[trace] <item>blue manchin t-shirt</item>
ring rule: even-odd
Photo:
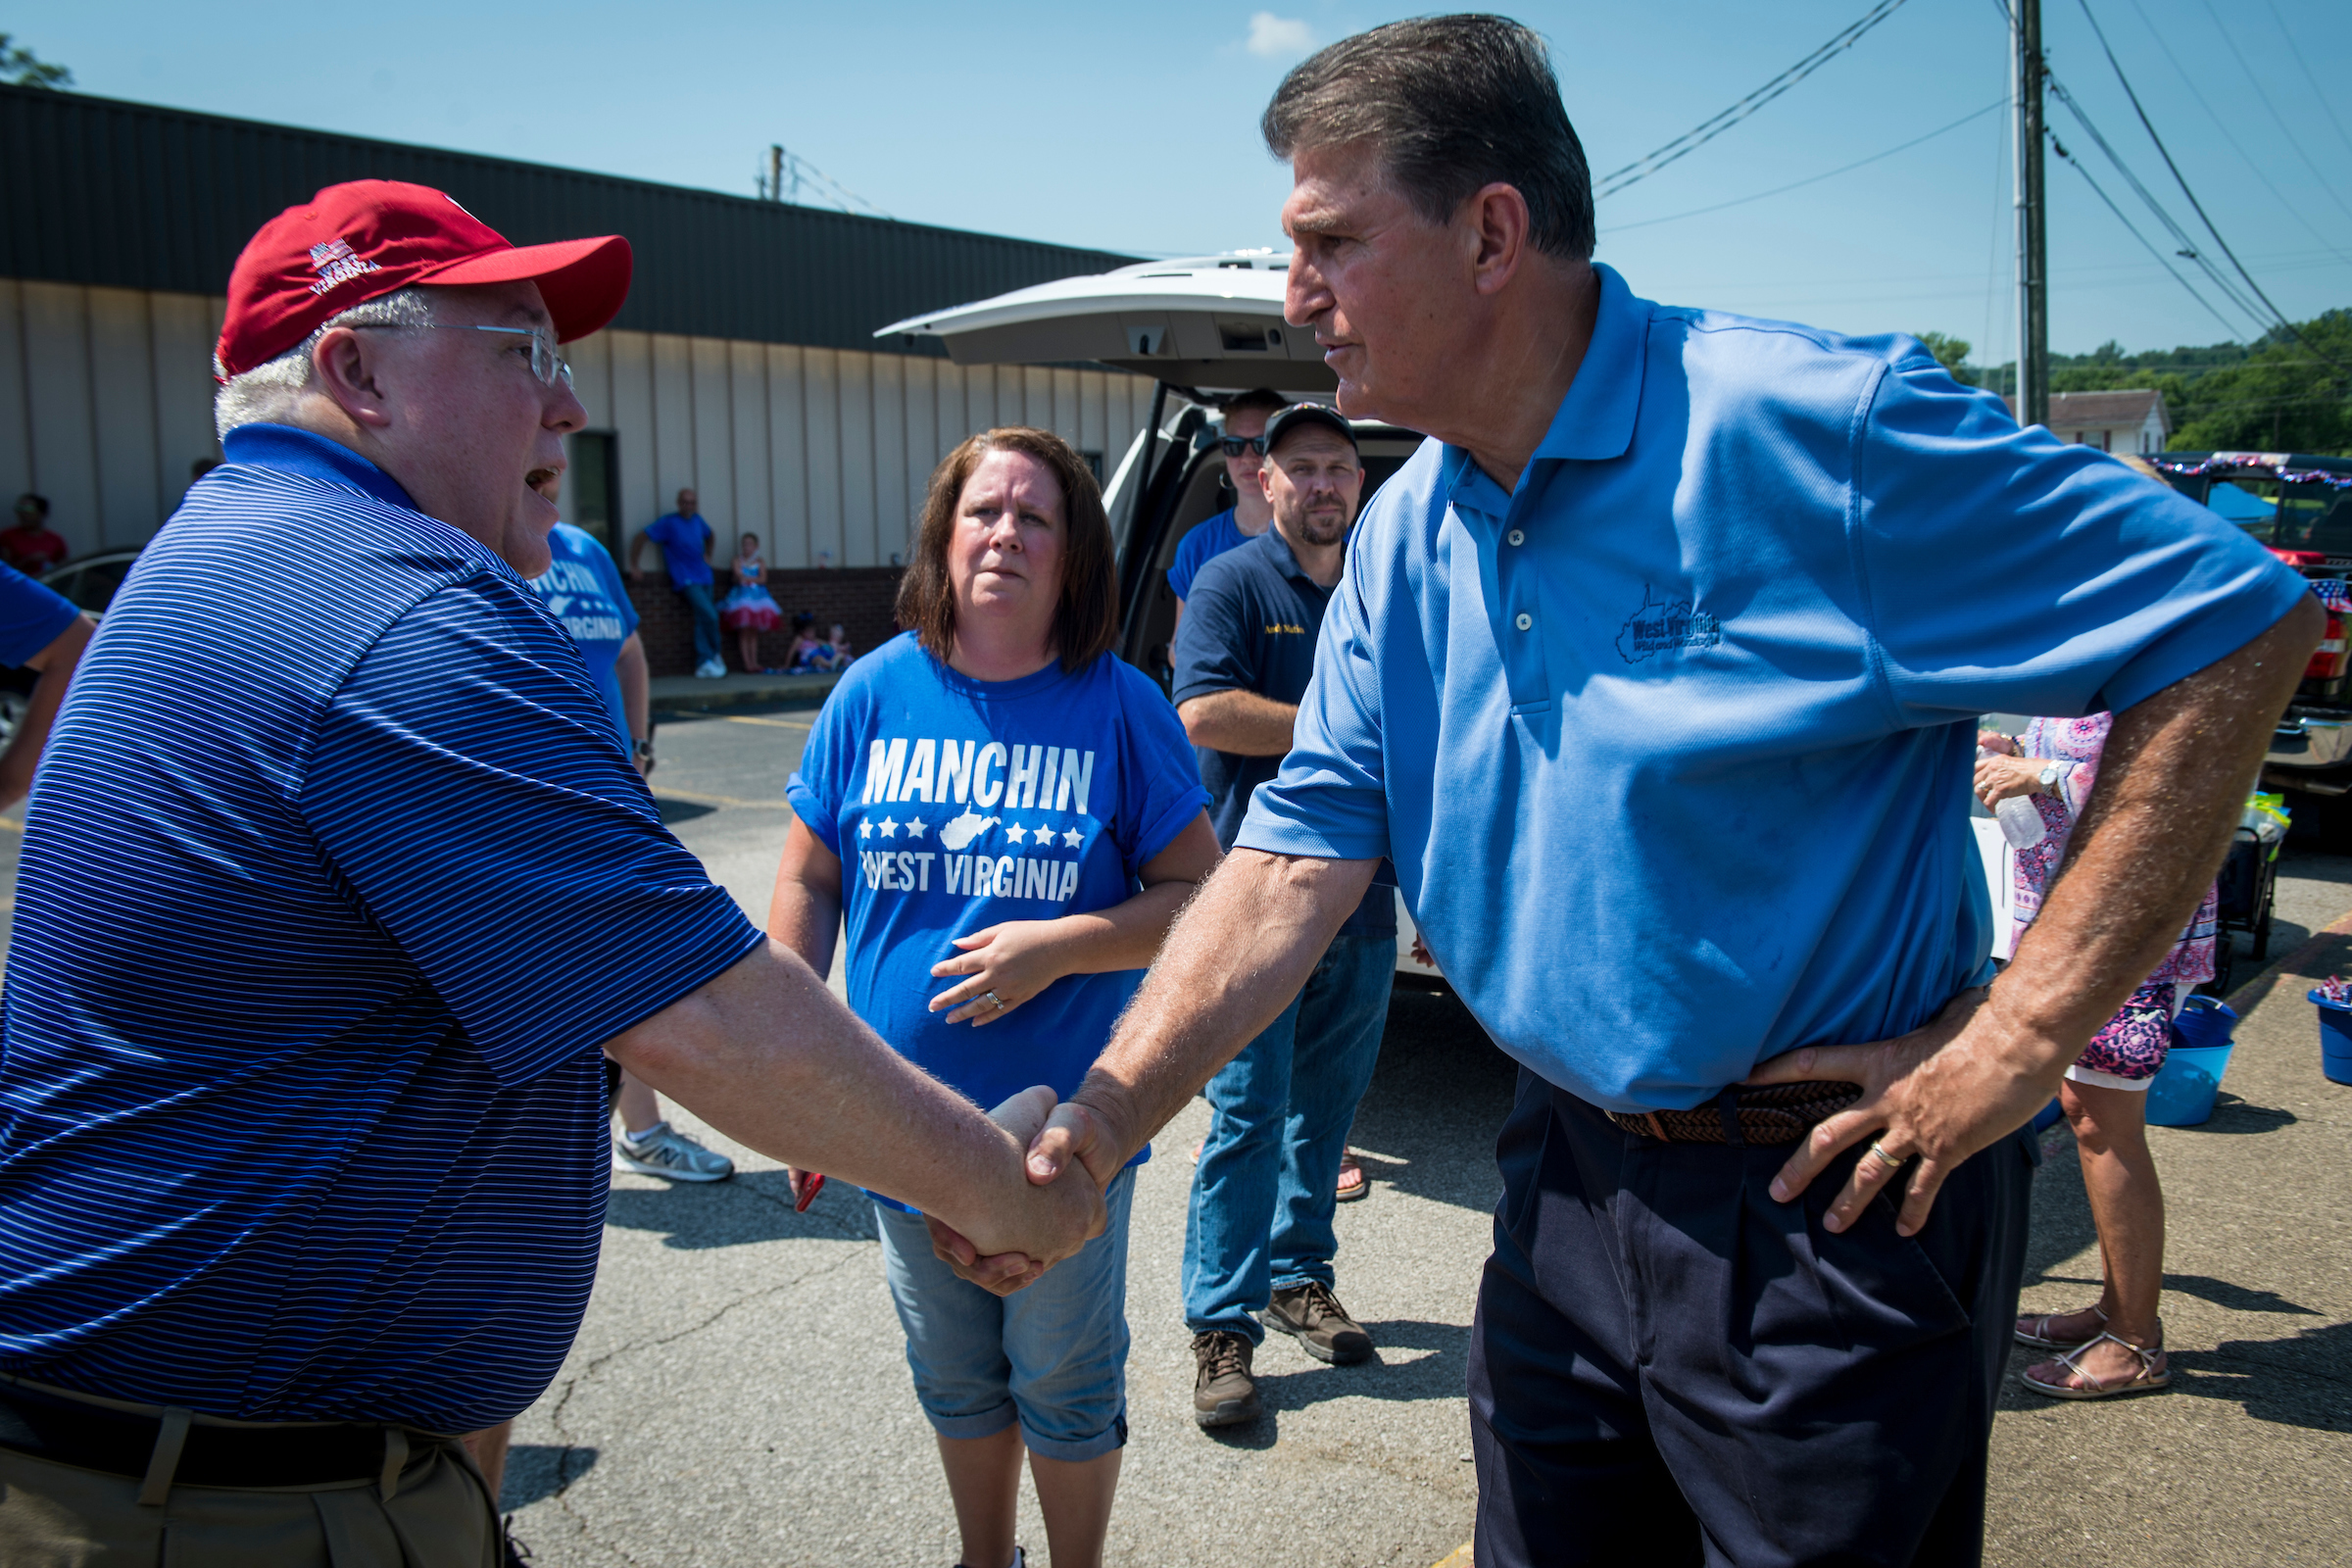
[[[712,536],[710,526],[698,514],[689,517],[673,513],[662,516],[645,529],[645,536],[654,539],[662,550],[667,571],[674,587],[713,583],[712,570],[703,552]]]
[[[289,426],[250,425],[228,432],[225,464],[193,488],[129,573],[78,666],[32,789],[23,843],[0,1054],[0,1369],[78,1391],[253,1420],[390,1419],[444,1433],[480,1429],[518,1413],[543,1392],[572,1344],[597,1267],[611,1164],[601,1045],[735,963],[760,937],[669,832],[612,734],[578,651],[510,565],[468,535],[416,512],[395,480],[345,447]]]
[[[0,563],[0,665],[21,666],[55,640],[81,612],[69,600],[13,567]]]
[[[1199,523],[1179,541],[1172,564],[1166,575],[1171,588],[1179,600],[1191,600],[1194,581],[1200,571],[1209,561],[1247,542],[1252,537],[1240,529],[1235,510],[1229,509]]]
[[[549,538],[551,567],[529,583],[579,648],[591,677],[607,704],[624,748],[630,738],[615,667],[618,652],[640,620],[610,554],[595,537],[572,524],[556,522]]]
[[[1019,680],[982,683],[945,666],[906,632],[857,662],[827,699],[786,790],[794,810],[815,838],[843,859],[849,1004],[893,1048],[985,1108],[1034,1084],[1072,1094],[1109,1038],[1113,1021],[1141,981],[1142,970],[1065,976],[996,1024],[946,1024],[927,1003],[960,981],[931,976],[931,965],[957,954],[952,940],[1004,921],[1047,919],[1117,906],[1140,891],[1139,869],[1167,847],[1206,805],[1193,751],[1166,698],[1148,677],[1107,653],[1072,674],[1054,664]]]

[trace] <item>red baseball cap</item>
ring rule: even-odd
[[[335,315],[415,284],[461,286],[530,280],[537,282],[561,342],[580,338],[608,324],[624,301],[632,273],[632,248],[616,235],[516,248],[443,192],[416,184],[370,179],[330,185],[267,223],[244,248],[231,272],[225,318],[216,356],[216,377],[224,381],[292,349]]]

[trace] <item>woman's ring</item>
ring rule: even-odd
[[[1868,1145],[1868,1152],[1875,1155],[1890,1167],[1899,1167],[1902,1161],[1886,1150],[1880,1143],[1874,1141]]]
[[[991,1005],[993,1009],[1001,1010],[1004,1008],[1005,1004],[993,990],[983,992],[982,996]]]

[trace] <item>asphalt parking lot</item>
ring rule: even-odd
[[[796,1216],[776,1163],[734,1148],[743,1174],[714,1188],[615,1176],[600,1281],[578,1343],[552,1389],[519,1422],[505,1498],[540,1568],[617,1564],[951,1564],[956,1546],[943,1481],[912,1398],[863,1200],[836,1187]],[[2206,1126],[2152,1134],[2172,1211],[2166,1317],[2177,1381],[2172,1393],[2123,1403],[2054,1405],[2013,1390],[1996,1429],[1986,1560],[1997,1565],[2352,1562],[2352,1092],[2320,1079],[2306,978],[2256,984],[2219,1111]],[[1377,1365],[1326,1368],[1276,1336],[1259,1359],[1270,1419],[1213,1438],[1191,1425],[1189,1342],[1175,1303],[1190,1148],[1206,1121],[1198,1102],[1164,1134],[1138,1184],[1130,1285],[1132,1435],[1110,1544],[1113,1562],[1200,1565],[1288,1560],[1430,1568],[1468,1541],[1475,1501],[1461,1393],[1471,1308],[1497,1184],[1489,1149],[1509,1096],[1512,1070],[1451,999],[1400,992],[1357,1131],[1375,1193],[1339,1212],[1341,1294],[1381,1345]],[[674,830],[760,919],[788,813],[782,792],[812,712],[785,710],[673,717],[663,725],[655,790]],[[2076,1306],[2096,1291],[2097,1252],[2064,1128],[2047,1134],[2025,1300],[2030,1311]],[[2272,955],[2314,976],[2350,969],[2352,863],[2292,840],[2283,866]],[[16,812],[0,819],[0,920],[13,908]],[[1022,1538],[1042,1547],[1043,1527],[1029,1504]]]

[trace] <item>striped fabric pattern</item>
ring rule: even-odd
[[[24,833],[0,1058],[0,1369],[89,1392],[250,1419],[377,1418],[453,1432],[494,1425],[539,1396],[574,1338],[596,1266],[609,1166],[599,1045],[733,964],[760,937],[661,823],[567,636],[504,562],[463,533],[419,514],[389,477],[344,448],[281,426],[232,431],[226,466],[202,480],[134,568],[84,658],[37,778]]]

